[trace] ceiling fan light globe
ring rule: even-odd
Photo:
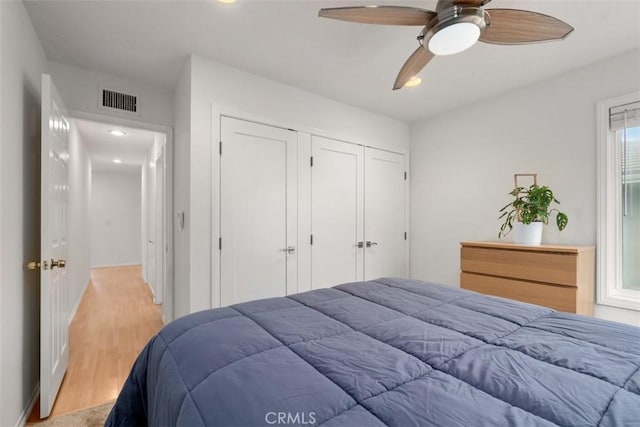
[[[473,46],[478,40],[481,34],[481,30],[479,26],[471,22],[458,22],[445,27],[436,32],[429,40],[428,45],[429,50],[434,54],[440,56],[457,54]]]

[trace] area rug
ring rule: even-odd
[[[110,402],[105,404],[65,415],[62,416],[52,417],[42,421],[34,423],[28,423],[27,426],[48,427],[102,427],[114,404],[114,402]]]

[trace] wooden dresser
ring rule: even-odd
[[[460,283],[462,288],[492,295],[545,306],[561,311],[593,316],[594,300],[595,248],[590,246],[519,245],[510,243],[488,242],[461,242],[461,270]]]

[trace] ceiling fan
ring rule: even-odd
[[[319,16],[333,19],[360,23],[390,25],[407,25],[425,26],[418,37],[419,46],[407,60],[401,69],[393,86],[394,90],[402,88],[409,80],[420,72],[434,56],[455,54],[467,49],[479,40],[485,43],[511,45],[534,43],[564,39],[573,31],[573,27],[556,18],[532,11],[512,9],[486,9],[482,8],[492,0],[438,0],[436,11],[412,7],[394,6],[369,6],[324,8],[319,11]]]

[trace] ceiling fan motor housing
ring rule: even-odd
[[[430,20],[421,33],[418,39],[425,49],[429,49],[429,42],[436,34],[445,29],[454,25],[461,24],[471,24],[476,26],[479,31],[478,35],[482,34],[486,29],[490,22],[489,14],[479,7],[465,6],[452,6],[438,11],[437,16]]]

